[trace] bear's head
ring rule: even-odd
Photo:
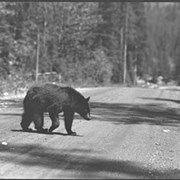
[[[84,119],[89,120],[91,120],[90,112],[89,101],[90,97],[86,98],[84,98],[80,101],[82,102],[80,102],[76,105],[75,110],[79,115],[80,113],[80,117],[81,115]]]

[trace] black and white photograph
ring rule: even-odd
[[[140,1],[17,1],[0,1],[0,179],[180,179],[180,2]]]

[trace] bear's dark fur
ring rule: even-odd
[[[28,131],[32,130],[28,128],[33,121],[38,132],[43,132],[48,130],[43,129],[44,119],[44,112],[48,112],[50,117],[52,121],[52,124],[49,130],[49,132],[51,132],[59,126],[59,113],[64,112],[64,118],[65,126],[66,130],[69,135],[73,134],[77,134],[71,130],[73,120],[75,112],[82,116],[84,119],[89,120],[91,119],[90,115],[90,111],[89,104],[88,102],[90,97],[86,98],[83,97],[79,92],[74,89],[70,87],[61,87],[57,85],[51,84],[47,84],[39,86],[34,86],[29,89],[25,97],[23,102],[24,112],[22,116],[21,126],[24,131]]]

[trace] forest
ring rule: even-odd
[[[162,76],[166,82],[174,80],[179,84],[180,78],[180,59],[180,3],[173,3],[131,2],[31,2],[15,2],[0,2],[0,78],[1,80],[0,93],[5,91],[16,90],[21,87],[26,87],[35,82],[40,83],[40,75],[47,74],[57,74],[60,82],[74,86],[92,86],[116,84],[128,84],[135,85],[137,77],[143,79],[150,75],[155,80],[158,76]]]

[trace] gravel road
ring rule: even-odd
[[[180,110],[180,90],[175,88],[173,89],[158,89],[126,87],[100,87],[96,88],[78,89],[85,97],[91,96],[90,103],[91,108],[92,120],[90,121],[83,120],[77,113],[73,123],[73,130],[77,132],[78,136],[66,136],[63,119],[60,113],[60,127],[51,134],[45,134],[34,132],[22,132],[20,125],[21,115],[23,111],[22,106],[22,99],[17,98],[5,99],[0,99],[0,178],[22,178],[26,179],[31,178],[50,178],[79,178],[87,178],[94,179],[100,178],[151,179],[171,179],[175,178],[180,179]],[[45,128],[48,128],[51,124],[49,117],[45,113]],[[32,123],[31,127],[34,128]]]

